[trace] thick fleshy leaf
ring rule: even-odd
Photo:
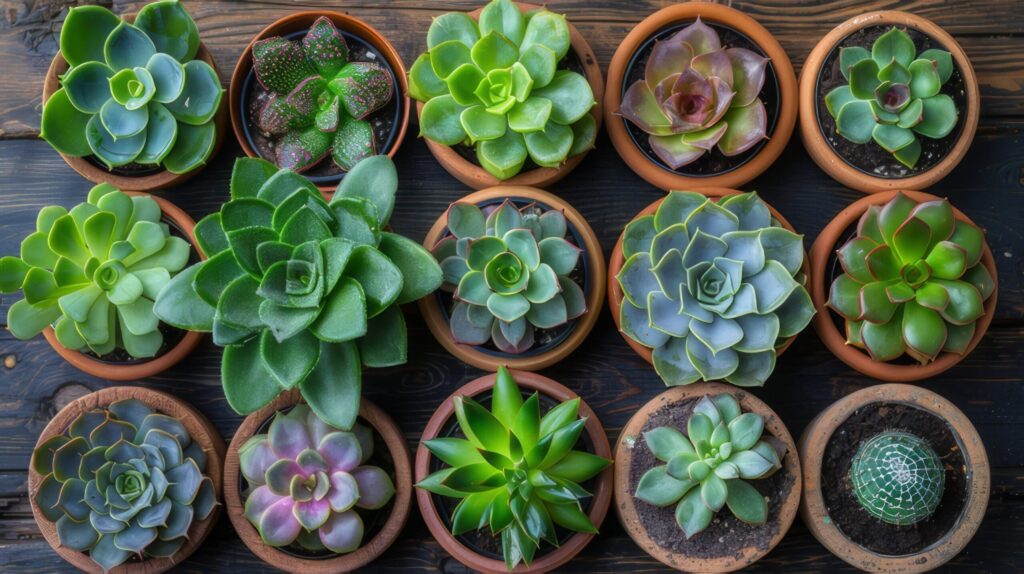
[[[732,513],[741,520],[750,524],[764,524],[767,518],[767,505],[763,497],[753,486],[742,480],[732,480],[727,482],[728,492],[726,503]]]
[[[421,113],[421,135],[443,145],[451,146],[460,143],[468,137],[461,121],[461,115],[464,107],[459,105],[451,95],[443,95],[431,99],[425,104]]]
[[[522,168],[528,155],[527,149],[523,135],[509,128],[501,138],[479,142],[476,149],[478,161],[486,170],[497,178],[502,180],[510,178],[518,173]]]
[[[682,498],[675,510],[676,521],[683,530],[686,537],[688,539],[707,528],[714,516],[713,512],[706,506],[701,498],[701,489],[693,488]]]
[[[177,1],[157,1],[144,6],[139,12],[135,21],[135,25],[150,37],[158,51],[169,55],[181,62],[186,62],[194,58],[198,50],[200,41],[197,26],[182,4]]]
[[[92,114],[98,113],[102,107],[111,98],[109,79],[115,74],[105,63],[92,61],[84,63],[71,69],[63,76],[61,84],[69,100],[76,109],[82,112]]]
[[[672,134],[672,122],[662,109],[659,102],[646,82],[638,81],[629,87],[625,94],[619,111],[622,116],[653,136],[659,135],[667,136]]]
[[[836,129],[841,136],[854,143],[866,143],[871,140],[873,131],[876,125],[870,104],[866,101],[856,100],[845,104],[839,111],[836,117]],[[864,62],[873,62],[869,59]]]
[[[921,100],[923,104],[923,120],[912,129],[916,132],[929,138],[938,139],[944,137],[950,133],[957,124],[959,117],[958,112],[952,98],[945,94],[940,94]]]
[[[461,42],[468,48],[472,47],[480,37],[479,30],[475,21],[466,14],[461,12],[450,12],[433,19],[428,30],[427,39],[428,48],[432,49],[444,42],[454,40]]]
[[[894,26],[875,41],[871,49],[872,58],[880,68],[894,60],[904,66],[909,66],[913,60],[916,53],[916,49],[913,42],[907,32]]]
[[[395,486],[390,476],[383,469],[373,466],[362,466],[353,470],[351,474],[357,482],[359,493],[358,508],[377,509],[384,507],[391,499],[395,492]]]
[[[196,126],[205,124],[211,120],[219,108],[224,90],[216,73],[210,65],[200,60],[191,60],[184,65],[185,75],[185,86],[178,98],[165,104],[169,111],[181,122]]]
[[[320,541],[331,551],[337,553],[345,553],[350,552],[358,548],[362,540],[363,534],[363,525],[362,520],[357,512],[349,511],[341,513],[332,514],[331,518],[318,530]]]
[[[766,138],[767,122],[767,115],[764,105],[758,98],[746,106],[734,106],[725,114],[722,121],[729,126],[717,144],[720,151],[727,156],[734,156],[748,150]]]
[[[84,5],[73,7],[69,10],[62,27],[59,39],[59,46],[61,54],[68,62],[71,68],[91,61],[104,62],[103,43],[95,40],[99,38],[105,38],[121,23],[121,19],[105,7],[96,5]]]
[[[157,50],[152,39],[142,29],[123,21],[106,37],[103,47],[104,59],[109,67],[116,72],[126,68],[144,67],[150,58]]]

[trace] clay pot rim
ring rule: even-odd
[[[507,366],[512,369],[532,371],[544,369],[564,359],[579,347],[593,329],[600,315],[605,298],[605,260],[598,238],[584,217],[566,201],[543,190],[525,186],[499,185],[471,193],[455,201],[478,204],[486,201],[511,197],[519,197],[542,203],[553,209],[561,210],[583,240],[584,255],[591,270],[590,292],[585,294],[588,309],[582,317],[578,317],[572,332],[559,344],[545,352],[523,357],[508,354],[496,355],[486,353],[473,346],[457,343],[452,336],[448,322],[432,296],[422,298],[417,303],[430,331],[446,350],[464,362],[484,370],[495,371],[501,366]],[[447,210],[435,221],[422,243],[430,251],[447,229]]]
[[[796,444],[781,418],[766,404],[747,390],[716,382],[703,382],[689,385],[670,387],[646,403],[630,419],[623,429],[616,444],[615,461],[615,506],[623,527],[636,544],[651,556],[668,566],[679,570],[697,572],[731,572],[751,565],[766,555],[779,544],[790,528],[796,516],[802,492],[801,457],[798,457]],[[744,412],[754,412],[764,416],[766,429],[771,435],[784,442],[787,448],[783,461],[785,471],[794,477],[794,481],[778,515],[779,530],[773,537],[767,550],[746,547],[741,558],[726,556],[715,558],[691,558],[662,548],[646,532],[641,523],[629,486],[632,461],[632,447],[626,445],[627,440],[641,440],[641,430],[652,414],[665,406],[707,395],[715,396],[730,393],[738,399]]]
[[[478,190],[501,185],[537,187],[542,188],[547,187],[562,179],[579,165],[591,150],[586,150],[575,156],[567,158],[565,162],[557,168],[541,167],[521,172],[506,180],[500,180],[478,165],[464,158],[452,147],[440,144],[424,137],[425,142],[432,155],[447,172],[468,187]],[[570,35],[571,47],[579,59],[584,69],[584,75],[591,87],[596,103],[589,112],[595,119],[597,132],[600,132],[603,116],[601,109],[605,85],[598,61],[588,42],[571,21],[567,19]],[[540,8],[540,5],[523,2],[515,2],[521,11]],[[417,122],[425,103],[416,101]],[[475,20],[479,17],[482,8],[466,13]]]
[[[387,155],[393,159],[405,137],[409,122],[411,102],[408,92],[407,70],[399,53],[383,34],[362,20],[347,13],[324,9],[317,9],[291,13],[274,21],[262,29],[248,44],[242,52],[233,70],[228,92],[231,125],[237,140],[245,155],[251,158],[261,157],[250,147],[245,134],[240,100],[245,79],[252,67],[252,48],[260,40],[273,36],[283,36],[290,32],[306,29],[319,17],[328,17],[338,28],[357,36],[373,46],[383,54],[398,84],[401,93],[392,96],[401,99],[402,112],[399,123],[392,128],[397,133]],[[333,193],[340,181],[332,184],[317,184],[318,189],[327,194]]]
[[[506,570],[505,562],[481,556],[462,544],[449,532],[432,500],[432,494],[426,490],[416,489],[417,504],[430,532],[442,547],[457,560],[467,567],[490,574],[545,572],[554,570],[573,559],[596,535],[576,532],[559,547],[534,559],[530,566],[519,564],[513,571]],[[536,373],[512,370],[511,373],[521,389],[538,391],[561,402],[580,397],[579,416],[586,417],[585,430],[593,445],[593,454],[612,460],[612,453],[605,431],[596,414],[581,397],[560,383]],[[454,417],[453,399],[457,396],[475,396],[493,389],[497,374],[491,373],[473,380],[459,388],[441,403],[427,423],[415,455],[415,480],[419,482],[428,476],[432,455],[422,442],[435,438],[448,420]],[[611,503],[613,484],[612,465],[608,466],[596,479],[591,508],[588,516],[595,527],[600,528]]]
[[[142,379],[157,375],[177,364],[192,352],[203,339],[204,333],[187,330],[181,340],[165,353],[151,359],[131,364],[121,364],[106,362],[76,350],[64,348],[58,341],[51,325],[43,330],[43,336],[53,349],[64,359],[73,366],[86,373],[106,380],[122,382]],[[199,247],[194,234],[195,222],[186,212],[169,201],[158,196],[142,192],[129,191],[124,193],[134,196],[149,196],[160,206],[161,212],[177,226],[184,234],[201,259],[205,259]]]
[[[181,563],[197,550],[211,532],[219,517],[223,495],[222,471],[225,448],[223,440],[208,419],[194,407],[182,400],[167,393],[141,387],[116,386],[101,389],[74,400],[60,410],[47,424],[36,443],[36,449],[47,440],[64,432],[78,414],[100,407],[105,407],[121,399],[138,399],[158,412],[172,416],[182,422],[193,441],[199,443],[207,455],[207,468],[203,475],[210,477],[213,483],[218,503],[208,517],[191,525],[189,538],[174,556],[169,558],[151,558],[143,561],[127,562],[109,571],[109,574],[157,574],[168,570]],[[34,519],[47,542],[60,557],[80,570],[94,574],[103,574],[103,569],[84,553],[60,546],[55,526],[42,515],[34,500],[35,494],[43,477],[29,465],[28,476],[29,499]]]
[[[724,5],[696,2],[671,5],[652,14],[636,25],[619,45],[609,66],[604,101],[604,109],[607,131],[616,150],[631,169],[649,183],[664,190],[681,190],[710,187],[739,187],[760,175],[778,159],[792,135],[797,121],[797,78],[787,53],[771,33],[753,18],[740,11]],[[779,84],[779,113],[774,131],[769,140],[759,152],[745,163],[728,172],[717,175],[700,177],[682,175],[665,169],[648,158],[634,143],[622,118],[617,115],[621,102],[621,95],[625,72],[636,50],[651,37],[666,26],[683,21],[692,20],[699,16],[704,20],[728,26],[744,34],[770,58]]]
[[[867,571],[885,573],[926,571],[940,566],[958,554],[973,537],[985,515],[990,493],[990,468],[986,451],[979,435],[967,416],[950,401],[927,389],[907,384],[881,384],[861,389],[835,402],[814,418],[805,430],[798,443],[801,460],[818,462],[804,465],[804,490],[800,508],[801,518],[816,539],[832,553],[850,564]],[[897,556],[883,555],[870,551],[848,538],[833,522],[818,519],[828,515],[820,485],[821,461],[833,433],[857,408],[876,403],[899,403],[919,408],[939,418],[950,427],[967,463],[968,493],[963,512],[952,529],[926,549],[913,554]]]
[[[941,180],[958,165],[966,154],[975,136],[980,116],[980,93],[976,75],[969,59],[962,48],[951,35],[932,21],[912,13],[892,10],[871,12],[852,17],[836,27],[822,38],[808,56],[802,68],[799,90],[799,111],[801,136],[808,153],[819,167],[834,179],[848,187],[867,193],[899,189],[925,189]],[[928,36],[950,51],[963,77],[967,99],[967,110],[960,136],[945,158],[924,172],[906,178],[882,178],[869,175],[848,164],[826,141],[819,124],[817,112],[817,83],[821,68],[835,45],[854,32],[867,27],[887,24],[913,28]]]
[[[360,547],[353,552],[323,559],[307,559],[291,555],[263,543],[259,533],[244,515],[244,502],[239,491],[240,473],[238,450],[249,439],[257,433],[262,425],[278,411],[294,406],[301,401],[301,395],[296,388],[282,393],[268,404],[245,418],[232,437],[224,464],[224,495],[228,517],[234,529],[249,550],[266,563],[287,572],[302,572],[310,574],[323,574],[352,571],[367,565],[377,558],[395,542],[408,519],[411,506],[412,487],[410,455],[402,431],[388,414],[366,398],[361,399],[359,415],[385,443],[394,465],[395,492],[393,505],[387,520],[378,533],[370,540],[364,540]]]
[[[638,213],[627,223],[615,244],[608,266],[607,287],[609,311],[620,334],[629,346],[642,358],[653,366],[652,349],[642,345],[625,334],[621,329],[619,310],[622,304],[624,295],[616,277],[625,262],[622,247],[626,227],[638,218],[648,215],[653,214],[666,198],[662,197],[650,204]],[[724,187],[705,187],[696,191],[716,201],[723,197],[744,193],[738,190]],[[774,218],[778,220],[784,228],[794,233],[798,233],[787,219],[762,197],[761,198]],[[811,273],[810,257],[805,253],[802,271],[808,279],[808,283],[805,287],[810,291]],[[799,335],[799,333],[787,339],[781,346],[776,348],[776,358],[780,356],[789,348]]]
[[[882,205],[901,192],[918,202],[942,199],[926,192],[903,190],[890,190],[867,195],[844,209],[824,227],[814,242],[811,252],[811,297],[817,312],[812,321],[819,337],[834,355],[848,365],[863,374],[883,381],[896,382],[916,381],[936,376],[957,364],[972,352],[986,333],[994,317],[999,289],[999,280],[994,258],[989,245],[985,242],[981,260],[993,278],[994,290],[984,305],[985,313],[976,323],[976,331],[963,355],[943,351],[936,360],[924,365],[875,362],[866,352],[846,344],[846,339],[834,323],[831,310],[826,306],[829,286],[825,285],[828,262],[846,231],[856,224],[862,214],[872,205]],[[953,206],[955,218],[979,227],[968,216]]]

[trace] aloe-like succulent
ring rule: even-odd
[[[596,102],[587,78],[573,71],[558,68],[571,48],[569,28],[565,16],[541,8],[524,13],[510,0],[492,0],[483,8],[478,21],[463,13],[447,13],[433,20],[427,35],[428,51],[419,56],[409,72],[410,96],[424,103],[420,119],[421,135],[443,145],[465,144],[474,147],[479,165],[500,180],[508,179],[520,172],[528,158],[539,166],[557,167],[570,157],[583,153],[592,147],[596,138],[596,122],[589,112]]]
[[[765,82],[768,59],[748,49],[723,46],[717,32],[699,19],[665,40],[656,41],[645,66],[643,78],[631,85],[625,93],[618,113],[648,134],[648,141],[654,153],[672,169],[678,169],[697,160],[715,147],[725,156],[732,157],[747,151],[767,137],[767,113],[759,95]]]
[[[352,168],[328,203],[309,179],[256,158],[237,159],[231,179],[231,200],[196,225],[197,242],[208,259],[185,269],[168,284],[156,301],[154,312],[167,323],[187,330],[212,332],[215,344],[225,347],[220,371],[227,402],[240,414],[249,414],[270,402],[282,391],[297,387],[318,416],[332,426],[347,430],[355,422],[360,402],[361,366],[382,367],[405,363],[407,352],[406,329],[400,306],[433,292],[442,282],[442,272],[431,254],[417,243],[384,229],[392,213],[398,181],[394,165],[387,156],[371,156]]]
[[[729,393],[712,397],[704,396],[697,402],[687,423],[686,434],[667,426],[655,428],[643,434],[647,445],[655,457],[666,464],[655,466],[646,472],[637,485],[635,497],[658,507],[676,505],[675,516],[687,539],[706,529],[718,511],[726,505],[735,517],[747,523],[758,525],[766,523],[768,507],[763,495],[746,481],[767,478],[780,469],[787,448],[782,442],[770,436],[763,438],[764,418],[756,413],[742,413],[738,401]]]
[[[489,410],[469,397],[458,396],[453,399],[456,418],[463,436],[434,438],[423,443],[430,452],[448,466],[426,477],[417,486],[437,495],[462,499],[451,516],[452,532],[455,536],[489,527],[494,536],[501,536],[503,556],[509,571],[522,562],[529,566],[542,541],[558,546],[555,524],[573,532],[596,533],[596,528],[582,509],[579,501],[592,495],[579,485],[594,477],[613,461],[574,448],[584,429],[587,418],[578,418],[580,398],[560,403],[541,417],[539,393],[535,392],[525,400],[514,378],[505,367],[499,367]]]
[[[158,318],[153,311],[154,301],[162,289],[188,262],[192,249],[186,240],[171,235],[168,226],[161,222],[161,207],[149,196],[128,196],[107,183],[90,189],[87,200],[69,211],[60,206],[47,206],[40,210],[36,222],[36,230],[21,242],[20,257],[7,256],[0,258],[0,293],[24,292],[24,298],[14,303],[8,311],[7,326],[18,339],[30,339],[52,325],[58,341],[65,348],[104,356],[119,348],[136,358],[154,357],[164,342]]]
[[[565,239],[568,226],[564,214],[558,211],[543,211],[534,202],[519,209],[507,198],[500,206],[483,209],[475,205],[461,202],[452,204],[447,214],[449,234],[432,249],[444,274],[444,286],[454,290],[455,304],[451,312],[450,327],[454,339],[461,344],[481,345],[491,341],[504,353],[523,353],[535,344],[535,329],[552,329],[582,315],[587,311],[583,290],[569,276],[577,266],[580,249]]]
[[[316,20],[301,41],[294,42],[282,37],[274,37],[258,41],[252,49],[254,70],[259,83],[272,94],[255,120],[257,127],[276,140],[276,162],[279,167],[301,172],[319,163],[329,154],[337,166],[347,171],[361,160],[378,153],[372,126],[366,117],[390,103],[394,92],[394,79],[390,71],[378,63],[349,61],[349,49],[342,34],[329,17],[323,16]]]
[[[299,404],[289,411],[276,413],[267,433],[253,436],[239,450],[240,469],[248,484],[245,496],[244,515],[258,530],[264,543],[276,548],[297,543],[309,552],[328,550],[338,554],[351,552],[359,548],[364,532],[362,519],[357,509],[375,510],[384,507],[396,493],[393,481],[386,471],[376,466],[365,464],[373,452],[373,434],[369,428],[356,424],[351,431],[342,431],[325,423],[305,404]]]
[[[845,319],[847,342],[868,352],[874,361],[893,361],[905,353],[923,364],[933,361],[942,352],[965,353],[975,333],[976,321],[985,314],[984,303],[995,291],[995,280],[981,260],[985,247],[984,233],[972,224],[957,218],[948,200],[916,201],[900,192],[884,206],[871,206],[860,218],[855,235],[836,252],[843,271],[832,283],[828,305]]]
[[[889,524],[905,526],[920,522],[933,514],[941,501],[944,489],[945,471],[942,463],[935,451],[922,439],[907,432],[887,431],[873,437],[860,446],[851,464],[850,477],[855,495],[862,508],[877,519]]]
[[[776,347],[805,328],[814,313],[814,306],[804,285],[802,236],[786,229],[773,218],[767,205],[754,193],[735,194],[715,201],[698,193],[672,191],[653,214],[638,218],[625,227],[622,244],[625,262],[617,278],[625,296],[619,311],[621,332],[652,350],[655,369],[667,385],[689,384],[701,380],[723,379],[739,386],[762,386],[775,367]]]
[[[71,68],[60,79],[61,87],[44,103],[40,135],[59,152],[71,157],[94,156],[110,169],[131,164],[158,166],[177,174],[187,173],[205,164],[214,150],[217,129],[214,118],[219,108],[224,90],[214,69],[205,61],[194,59],[200,46],[197,25],[177,0],[163,0],[143,6],[132,24],[123,20],[102,6],[90,5],[71,8],[63,24],[59,40],[60,52]]]
[[[64,432],[44,442],[33,452],[32,466],[43,478],[33,498],[42,515],[55,524],[60,546],[88,554],[105,572],[134,557],[157,558],[173,556],[187,541],[191,525],[208,517],[218,503],[212,479],[205,474],[207,456],[179,420],[156,412],[137,399],[113,402],[107,407],[91,409],[78,416]]]
[[[825,97],[826,109],[835,120],[837,134],[852,142],[863,145],[873,140],[904,166],[914,168],[921,156],[922,148],[917,136],[939,140],[948,135],[958,123],[959,113],[952,98],[939,91],[953,74],[953,62],[950,52],[938,49],[929,49],[918,54],[914,43],[906,31],[894,26],[875,41],[870,50],[860,46],[840,48],[839,67],[848,84],[833,89]]]

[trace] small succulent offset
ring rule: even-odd
[[[944,490],[945,472],[942,462],[932,448],[921,438],[905,432],[888,431],[878,434],[864,443],[858,450],[851,464],[850,477],[857,500],[868,513],[885,523],[903,526],[915,524],[931,516],[940,504]]]
[[[362,519],[356,509],[381,509],[392,499],[395,489],[392,479],[382,468],[365,464],[374,451],[372,430],[358,424],[354,425],[351,432],[343,431],[326,424],[305,404],[299,404],[287,412],[276,412],[267,434],[254,435],[239,450],[240,470],[249,484],[245,497],[244,515],[258,530],[264,543],[273,547],[282,547],[297,543],[309,552],[327,550],[338,554],[352,552],[360,547],[364,531]]]
[[[34,496],[34,501],[46,519],[55,523],[61,547],[87,553],[105,572],[134,557],[156,558],[173,556],[188,541],[190,525],[209,517],[217,503],[212,479],[205,475],[207,456],[177,419],[158,413],[138,400],[128,399],[82,413],[65,432],[46,441],[33,452],[32,466],[43,478]]]
[[[217,135],[214,117],[219,108],[224,90],[214,69],[204,61],[195,59],[199,46],[199,36],[196,24],[177,0],[163,0],[143,6],[132,25],[101,6],[91,5],[70,8],[59,37],[60,52],[71,68],[60,78],[61,87],[44,104],[40,135],[61,153],[73,157],[94,156],[110,169],[131,164],[160,167],[176,174],[187,173],[205,164],[213,151]]]
[[[259,83],[272,93],[255,122],[259,129],[277,139],[276,162],[278,166],[301,172],[317,164],[329,154],[336,165],[347,171],[361,160],[376,153],[377,145],[371,124],[365,119],[392,100],[394,79],[391,72],[380,64],[369,62],[349,62],[349,49],[342,34],[327,16],[317,18],[300,43],[277,36],[262,40],[253,47],[253,67]]]
[[[658,427],[645,433],[645,442],[655,457],[666,464],[653,467],[645,473],[637,486],[635,497],[660,508],[676,504],[675,517],[688,539],[706,529],[718,511],[727,506],[735,517],[747,523],[758,525],[766,522],[768,509],[765,499],[747,480],[767,478],[780,469],[786,450],[785,445],[773,437],[762,438],[764,418],[756,413],[741,413],[741,407],[732,395],[723,394],[712,397],[704,396],[697,403],[687,423],[686,435],[673,427]]]
[[[418,487],[438,495],[462,499],[450,518],[454,536],[489,526],[493,535],[501,535],[503,557],[510,571],[522,562],[529,566],[542,541],[558,546],[555,524],[573,532],[596,533],[596,528],[581,508],[580,500],[592,495],[578,484],[589,480],[606,468],[613,461],[574,448],[585,426],[587,418],[577,418],[580,399],[563,402],[541,416],[539,394],[535,392],[525,402],[518,386],[506,367],[499,367],[489,410],[469,397],[459,396],[453,399],[459,427],[466,438],[442,437],[423,442],[433,455],[449,466],[430,475],[418,483]]]
[[[7,256],[0,258],[0,293],[23,292],[25,297],[11,306],[8,312],[7,327],[18,339],[30,339],[52,325],[58,341],[65,348],[104,356],[119,348],[136,358],[154,357],[164,343],[159,321],[153,311],[154,301],[161,290],[187,263],[192,252],[191,245],[182,238],[171,236],[168,225],[160,222],[162,210],[150,196],[128,196],[107,183],[90,189],[87,200],[69,211],[60,206],[45,206],[37,215],[36,230],[21,242],[20,257]]]
[[[873,140],[907,168],[914,168],[923,152],[917,135],[938,140],[948,135],[957,124],[959,113],[951,97],[939,91],[953,74],[953,62],[950,52],[932,48],[918,54],[914,43],[906,31],[893,27],[876,40],[869,51],[861,46],[841,48],[839,60],[840,71],[849,84],[834,88],[825,98],[826,109],[835,120],[837,133],[851,142],[865,144]]]
[[[633,83],[624,94],[619,114],[650,135],[648,141],[654,153],[672,169],[678,169],[697,160],[716,146],[723,155],[731,157],[747,151],[767,137],[767,113],[759,95],[765,82],[768,59],[748,49],[723,47],[717,32],[699,19],[666,40],[656,41],[645,66],[644,78]]]
[[[491,341],[503,352],[515,354],[529,350],[535,343],[535,329],[552,329],[584,314],[587,308],[583,290],[569,276],[577,266],[580,249],[565,239],[568,226],[564,214],[558,211],[542,211],[534,202],[520,209],[507,198],[500,206],[482,209],[473,204],[455,203],[449,209],[447,216],[450,235],[439,241],[432,250],[444,273],[444,285],[455,290],[450,326],[454,339],[461,344],[481,345]]]
[[[179,328],[212,333],[215,344],[225,347],[220,372],[227,400],[235,411],[244,415],[261,408],[285,390],[297,387],[316,414],[330,425],[347,430],[355,422],[360,402],[361,366],[382,367],[405,363],[407,354],[406,328],[400,305],[432,293],[442,282],[442,272],[430,253],[415,242],[384,229],[391,216],[398,182],[394,165],[387,156],[373,156],[358,163],[343,180],[328,203],[317,188],[303,176],[256,158],[237,159],[231,179],[231,200],[196,225],[196,239],[208,259],[185,269],[160,293],[153,311],[164,321]]]
[[[972,224],[957,218],[947,199],[916,202],[901,192],[883,206],[871,206],[859,220],[856,235],[836,251],[843,271],[832,283],[828,305],[845,319],[847,342],[868,352],[874,361],[893,361],[905,353],[923,364],[933,361],[942,351],[964,354],[974,335],[977,320],[985,314],[984,303],[995,291],[995,282],[987,267],[980,263],[985,247],[984,233]]]
[[[701,380],[723,379],[738,386],[762,386],[775,367],[776,349],[786,338],[793,337],[806,327],[815,311],[802,274],[804,251],[801,236],[786,229],[773,218],[767,205],[754,193],[735,194],[715,201],[698,193],[672,191],[654,214],[636,219],[625,228],[622,245],[625,262],[617,278],[625,296],[620,311],[620,330],[642,345],[653,349],[653,365],[667,385],[689,384]]]
[[[523,13],[512,0],[493,0],[483,8],[478,22],[465,13],[448,13],[434,19],[427,33],[428,51],[419,56],[409,73],[410,95],[424,104],[421,115],[421,135],[440,144],[450,146],[464,144],[475,147],[476,157],[481,166],[501,181],[518,174],[528,158],[541,167],[558,167],[569,157],[579,155],[592,147],[596,138],[596,122],[589,112],[596,102],[588,80],[578,73],[558,67],[571,49],[569,28],[565,16],[541,8]]]

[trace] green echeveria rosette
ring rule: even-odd
[[[445,146],[467,145],[474,147],[479,164],[499,180],[509,179],[519,173],[528,158],[541,167],[558,167],[569,158],[590,150],[596,138],[596,122],[589,112],[596,102],[587,79],[579,73],[559,68],[571,48],[569,28],[565,16],[542,9],[522,13],[517,5],[509,0],[493,0],[483,8],[478,21],[464,13],[448,13],[434,19],[427,34],[428,51],[420,55],[409,71],[410,96],[424,103],[420,118],[422,136]]]
[[[110,169],[131,164],[161,167],[172,173],[184,174],[204,165],[213,151],[217,137],[214,117],[218,111],[224,91],[215,70],[204,61],[194,59],[199,48],[198,30],[193,20],[177,0],[164,0],[147,5],[140,10],[133,24],[123,20],[105,8],[93,5],[70,8],[61,30],[60,53],[71,68],[60,77],[61,87],[44,103],[41,134],[59,153],[73,157],[94,156]]]
[[[805,284],[803,237],[786,229],[773,218],[767,205],[754,193],[734,194],[715,201],[698,193],[672,191],[653,214],[637,218],[624,229],[622,247],[625,263],[616,278],[625,294],[619,312],[621,332],[653,351],[653,365],[667,386],[722,379],[739,386],[762,386],[774,369],[777,348],[806,327],[815,311]]]
[[[860,446],[851,464],[850,475],[854,493],[861,506],[870,514],[883,522],[899,526],[907,526],[920,522],[933,514],[942,500],[945,482],[945,471],[942,461],[930,446],[920,438],[910,433],[889,431],[873,437]]]

